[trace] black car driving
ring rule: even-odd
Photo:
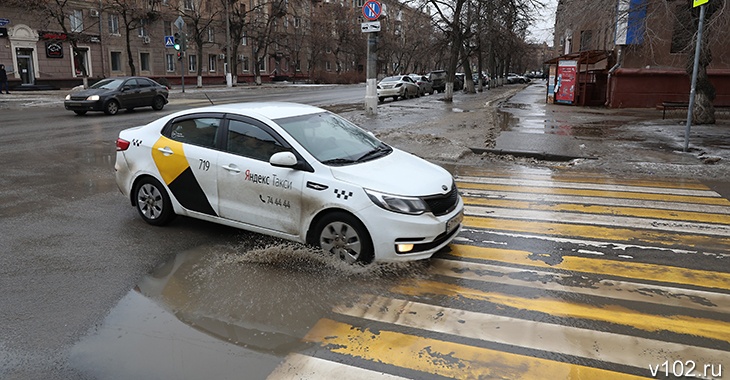
[[[121,109],[131,110],[138,107],[150,106],[155,110],[161,110],[168,102],[169,92],[167,88],[151,79],[143,77],[115,77],[103,79],[86,89],[72,93],[66,96],[64,103],[65,108],[74,112],[78,115],[83,115],[90,111],[102,111],[109,115],[114,115]]]

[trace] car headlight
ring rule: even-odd
[[[99,95],[92,95],[86,98],[88,99],[85,100],[92,101],[98,101],[99,99]]]
[[[65,98],[65,100],[70,100],[71,98],[70,94],[67,94]]]
[[[419,215],[429,210],[428,206],[422,199],[414,197],[407,197],[399,196],[377,192],[372,190],[364,189],[366,193],[373,203],[386,210],[411,215]]]

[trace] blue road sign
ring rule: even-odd
[[[374,0],[369,0],[363,5],[362,10],[363,14],[366,19],[373,21],[377,20],[381,14],[381,5],[378,1]]]
[[[170,48],[174,47],[175,43],[174,42],[174,36],[165,36],[164,39],[166,48]]]
[[[2,27],[8,25],[10,22],[10,20],[6,18],[0,18],[0,27]]]

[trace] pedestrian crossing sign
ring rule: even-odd
[[[165,36],[164,38],[165,43],[165,47],[168,48],[174,47],[175,43],[174,40],[174,36]]]

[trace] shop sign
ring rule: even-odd
[[[59,41],[47,41],[46,44],[46,56],[49,58],[63,58],[63,50],[62,43]]]

